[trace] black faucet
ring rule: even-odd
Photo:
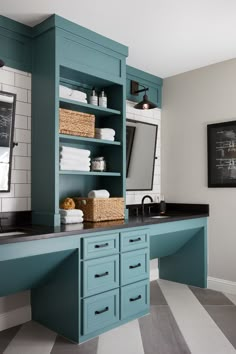
[[[141,201],[142,207],[142,216],[144,216],[144,202],[146,198],[149,198],[152,203],[153,201],[153,200],[151,196],[147,195],[145,195],[142,199],[142,203]]]

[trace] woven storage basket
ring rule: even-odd
[[[88,137],[93,138],[95,135],[95,116],[91,114],[88,114],[60,108],[60,126],[59,130],[61,134],[66,134],[78,136]]]
[[[84,220],[87,221],[95,222],[113,220],[117,220],[124,219],[124,198],[88,198],[76,197],[72,199],[74,199],[77,209],[81,209],[84,214]]]

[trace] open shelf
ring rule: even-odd
[[[60,170],[59,173],[61,175],[78,175],[95,176],[105,176],[116,177],[120,177],[121,175],[121,173],[115,172],[104,172],[86,171],[76,171],[64,170]]]
[[[60,108],[63,108],[81,112],[86,113],[93,114],[98,117],[103,116],[111,116],[118,115],[116,116],[122,115],[120,111],[108,108],[101,107],[89,104],[64,98],[60,98]]]
[[[113,145],[120,146],[121,144],[121,142],[117,141],[112,141],[99,139],[93,138],[89,138],[77,136],[68,135],[64,134],[59,134],[59,136],[60,142],[69,143],[78,143],[80,142],[84,144],[94,144],[109,145]]]

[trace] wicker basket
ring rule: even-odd
[[[72,199],[74,199],[77,209],[81,209],[84,214],[84,220],[87,221],[95,222],[113,220],[117,220],[124,219],[124,198],[88,198],[76,197]]]
[[[91,114],[88,114],[74,111],[60,108],[60,126],[59,130],[61,134],[66,134],[78,136],[88,137],[93,138],[95,135],[95,116]]]

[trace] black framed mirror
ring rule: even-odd
[[[2,91],[0,91],[0,192],[10,192],[11,175],[12,161],[13,139],[14,133],[15,113],[16,99],[16,94],[11,93]]]
[[[131,120],[127,119],[126,122],[126,188],[127,191],[137,191],[152,190],[153,188],[154,171],[155,165],[156,146],[158,129],[158,125],[153,124],[140,121]]]

